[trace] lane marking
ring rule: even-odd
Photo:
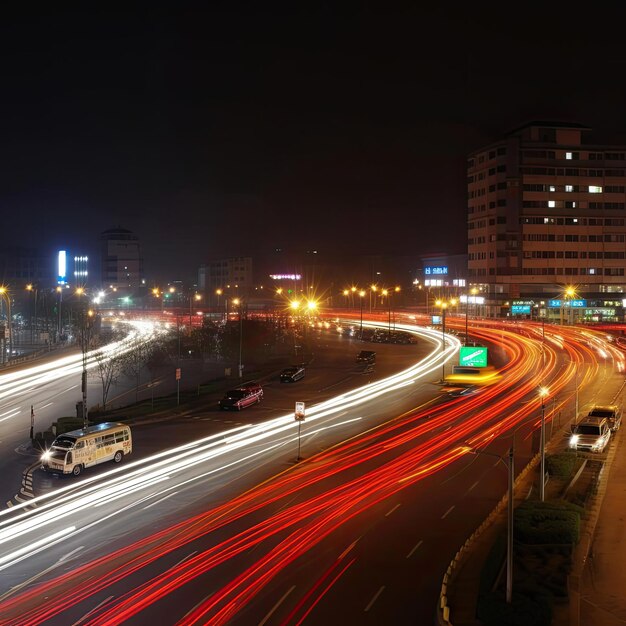
[[[269,612],[264,618],[261,622],[259,622],[258,626],[264,626],[269,619],[272,615],[277,609],[280,605],[295,588],[295,585],[293,585],[276,603]]]
[[[178,567],[178,566],[192,557],[197,553],[197,550],[196,550],[184,557],[171,568],[169,569],[172,569]]]
[[[113,598],[114,598],[114,595],[111,595],[103,600],[97,605],[95,607],[85,614],[78,620],[71,625],[73,626],[77,626],[84,621],[91,615],[101,606]]]
[[[424,540],[420,540],[406,556],[406,559],[409,559],[422,544]]]
[[[364,612],[368,612],[369,610],[373,605],[381,594],[385,588],[385,586],[381,586],[380,588],[374,596],[370,601],[366,607],[365,606]]]
[[[160,503],[174,495],[179,492],[176,491],[171,493],[156,501],[142,508],[144,509],[144,510],[156,505],[156,504]]]
[[[475,481],[468,489],[467,492],[472,491],[479,483],[479,481]]]
[[[401,505],[399,502],[398,504],[394,506],[391,510],[386,513],[385,516],[387,517],[392,514],[395,510],[401,506]]]
[[[453,510],[455,507],[455,505],[452,505],[444,514],[441,518],[442,520],[446,518]]]

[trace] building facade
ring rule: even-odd
[[[123,292],[136,290],[142,285],[143,273],[143,260],[138,236],[128,230],[120,228],[114,228],[104,231],[101,235],[101,281],[103,287],[119,290]]]
[[[529,315],[535,315],[555,320],[566,318],[570,321],[622,320],[624,308],[626,249],[626,146],[585,144],[582,139],[591,130],[581,125],[544,122],[535,122],[515,130],[502,139],[470,154],[468,160],[468,279],[486,293],[490,312],[494,315]]]
[[[252,261],[251,257],[233,257],[231,258],[215,260],[200,266],[198,273],[198,290],[204,294],[207,302],[214,306],[220,301],[224,301],[224,297],[235,296],[247,296],[253,288]]]

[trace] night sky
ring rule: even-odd
[[[335,3],[251,4],[231,2],[200,9],[191,4],[171,3],[171,9],[111,10],[4,12],[0,24],[2,95],[0,102],[0,199],[5,237],[14,243],[95,254],[100,231],[119,225],[137,232],[143,244],[147,277],[184,278],[210,258],[238,255],[262,256],[277,248],[317,249],[328,260],[339,249],[359,255],[417,255],[435,252],[465,253],[466,153],[531,119],[574,121],[592,126],[598,139],[626,143],[626,47],[623,42],[623,12],[578,13],[572,4],[534,11],[527,3],[507,12],[424,8],[422,3]]]

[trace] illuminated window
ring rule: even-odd
[[[588,188],[588,192],[591,193],[602,193],[602,187],[600,186],[596,186],[590,185]]]
[[[556,191],[556,187],[554,185],[550,185],[549,187],[549,191],[551,192],[555,192]]]
[[[571,160],[573,157],[571,152],[567,152],[565,153],[565,157],[567,160]]]
[[[568,192],[573,192],[574,188],[573,189],[573,185],[565,185],[565,191]]]
[[[548,201],[548,207],[551,208],[555,208],[556,204],[556,202],[552,200]]]

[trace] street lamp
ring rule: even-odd
[[[242,332],[243,328],[242,323],[242,311],[241,307],[242,303],[240,298],[234,298],[232,301],[234,306],[239,307],[239,352],[238,375],[241,379],[243,374],[242,355]]]
[[[442,380],[441,378],[442,384],[445,380],[445,329],[446,311],[448,306],[454,306],[457,302],[455,298],[453,298],[448,301],[440,300],[441,299],[436,300],[435,305],[441,309],[442,315]]]
[[[359,293],[360,301],[360,332],[359,339],[361,339],[362,340],[363,320],[363,299],[366,293],[365,290],[360,289]]]
[[[376,284],[372,284],[370,287],[370,313],[372,313],[372,293],[376,293],[378,288]],[[374,298],[374,306],[375,304],[375,296]]]
[[[10,360],[13,354],[13,337],[12,326],[11,303],[11,299],[6,286],[0,286],[0,295],[5,299],[7,307],[7,318],[9,333],[9,356],[8,360]]]
[[[38,289],[34,285],[30,283],[26,285],[26,290],[30,292],[34,293],[34,314],[31,308],[30,324],[31,346],[34,342],[33,335],[33,316],[35,321],[35,324],[37,324],[37,307]]]
[[[63,290],[62,286],[56,286],[56,290],[59,295],[58,310],[58,335],[59,341],[62,334],[62,310],[63,294]]]
[[[192,295],[190,293],[189,302],[189,316],[190,328],[190,332],[191,334],[192,324],[192,303],[195,299],[196,302],[202,299],[202,295],[197,293],[196,293]]]
[[[507,467],[508,474],[507,532],[506,589],[506,601],[509,605],[512,600],[513,570],[513,560],[514,506],[514,445],[509,448],[508,455],[508,464],[501,455],[482,450],[470,449],[473,454],[483,454],[495,457]]]
[[[218,312],[223,319],[220,308],[220,300],[223,293],[223,291],[220,287],[215,290],[215,293],[217,297],[217,306]]]
[[[468,346],[468,313],[470,301],[470,296],[467,296],[466,302],[465,317],[465,345]],[[475,288],[470,289],[471,299],[475,301],[476,293],[479,291]]]
[[[540,470],[540,501],[544,503],[545,495],[545,404],[544,399],[549,394],[549,390],[545,387],[541,386],[539,390],[539,394],[541,398],[541,419],[540,442],[540,453],[541,457]]]

